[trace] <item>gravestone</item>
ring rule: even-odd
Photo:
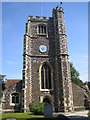
[[[47,118],[52,118],[53,116],[53,109],[51,104],[49,103],[47,104],[45,104],[44,107],[44,117]]]

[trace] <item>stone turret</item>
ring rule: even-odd
[[[73,109],[73,104],[72,87],[71,83],[70,70],[69,58],[68,51],[67,38],[65,28],[64,16],[64,12],[62,8],[63,7],[56,7],[56,9],[53,9],[53,16],[52,14],[53,18],[54,31],[55,53],[55,61],[56,75],[55,79],[56,87],[56,95],[58,99],[57,100],[57,110],[62,111],[68,111]],[[61,107],[58,107],[59,106]]]

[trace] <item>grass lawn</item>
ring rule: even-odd
[[[2,116],[3,119],[10,118],[25,119],[23,118],[27,119],[30,118],[28,119],[37,118],[44,118],[44,116],[38,115],[32,115],[34,114],[30,112],[28,113],[3,113]]]

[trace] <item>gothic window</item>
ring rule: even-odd
[[[41,71],[41,89],[52,89],[52,78],[51,74],[52,72],[51,67],[47,64],[46,63],[42,66]]]
[[[13,93],[11,94],[12,98],[12,103],[17,104],[19,103],[19,94],[17,93]]]
[[[39,34],[40,32],[40,25],[39,27]]]
[[[46,27],[44,27],[44,32],[46,35]]]
[[[46,26],[44,25],[39,25],[38,28],[38,33],[41,34],[46,34]]]

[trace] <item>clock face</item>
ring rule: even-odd
[[[40,52],[42,52],[42,53],[46,52],[47,48],[45,45],[40,45],[39,48]]]

